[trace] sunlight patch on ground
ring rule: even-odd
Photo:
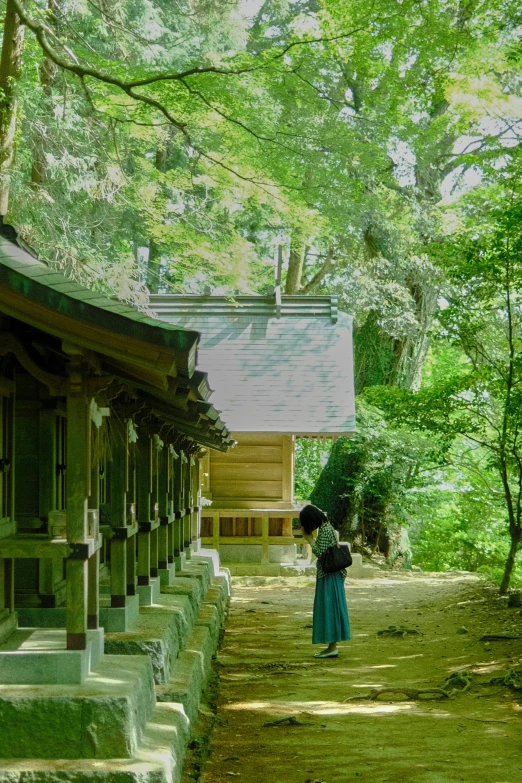
[[[317,715],[336,715],[343,716],[356,715],[370,717],[375,717],[400,714],[407,714],[417,717],[444,718],[453,718],[451,714],[442,710],[425,710],[417,704],[410,702],[399,702],[391,703],[374,702],[362,704],[351,703],[349,704],[335,701],[327,702],[305,701],[296,702],[264,701],[251,701],[249,702],[236,702],[223,705],[223,709],[231,711],[242,711],[265,712],[270,715],[295,716],[303,717]]]
[[[401,656],[390,656],[390,660],[405,660],[424,657],[424,653],[421,653],[417,654]]]

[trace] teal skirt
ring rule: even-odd
[[[329,644],[334,642],[350,640],[350,628],[346,598],[344,587],[344,580],[340,572],[336,572],[317,579],[313,610],[313,623],[312,644]]]

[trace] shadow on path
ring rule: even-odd
[[[343,783],[347,781],[434,783],[518,783],[522,782],[521,714],[522,693],[486,683],[522,662],[522,639],[479,641],[484,634],[501,633],[522,637],[522,619],[519,609],[508,609],[506,599],[500,599],[492,588],[470,576],[454,574],[432,575],[422,574],[346,582],[353,641],[342,644],[339,659],[314,661],[310,627],[314,584],[313,579],[234,579],[232,606],[224,642],[218,658],[221,689],[208,758],[200,779],[205,783],[221,783],[235,778],[252,783]],[[473,687],[451,699],[413,701],[389,694],[375,701],[345,699],[367,695],[372,688],[395,687],[418,689],[442,686],[452,671],[470,671]],[[377,632],[394,624],[422,632],[405,638],[378,636]]]

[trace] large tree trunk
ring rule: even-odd
[[[505,566],[503,575],[499,590],[500,595],[506,594],[510,584],[512,572],[514,567],[519,546],[522,534],[522,530],[519,528],[515,528],[510,531],[511,538],[511,542],[509,551]]]
[[[21,70],[25,28],[21,21],[11,0],[7,0],[3,32],[3,41],[0,59],[0,215],[6,215],[8,207],[10,176],[15,150],[15,136],[17,116],[17,100],[16,89]]]
[[[299,293],[301,287],[303,270],[307,243],[303,232],[299,230],[294,230],[292,234],[288,268],[285,287],[285,294],[292,295]]]

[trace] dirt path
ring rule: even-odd
[[[521,609],[512,609],[489,587],[468,575],[396,576],[346,583],[353,641],[343,644],[338,660],[314,660],[310,626],[314,580],[279,579],[235,580],[231,612],[219,658],[221,687],[208,758],[199,778],[204,783],[220,783],[236,778],[253,783],[343,783],[347,781],[437,783],[520,783],[522,779],[522,692],[484,683],[522,663],[522,640],[479,641],[482,634],[510,634],[522,637]],[[394,695],[378,701],[344,700],[367,694],[374,688],[399,686],[417,689],[441,686],[453,671],[472,671],[470,690],[440,701],[397,701]],[[423,633],[402,638],[385,638],[376,634],[393,623]]]

